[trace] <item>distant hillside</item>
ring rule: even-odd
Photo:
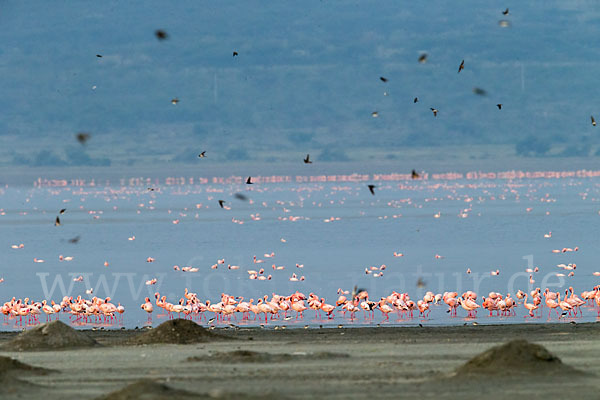
[[[357,160],[366,151],[381,157],[401,157],[408,147],[510,145],[519,156],[594,155],[600,147],[599,128],[591,126],[590,115],[600,116],[598,85],[600,10],[594,1],[495,2],[434,0],[425,2],[381,1],[289,1],[267,2],[162,1],[86,2],[32,0],[27,2],[5,2],[1,7],[0,54],[0,144],[0,165],[127,165],[162,162],[192,162],[202,148],[213,153],[210,161],[243,160],[276,161],[291,154],[311,152],[324,161]],[[76,132],[89,132],[92,137],[84,147],[75,141]],[[160,42],[153,34],[159,28],[167,32],[168,38]],[[417,61],[421,53],[429,54],[426,64]],[[511,27],[501,27],[499,20],[509,21]],[[456,73],[463,58],[466,69]],[[493,147],[477,156],[494,154]],[[484,89],[484,95],[474,93],[473,88]],[[436,118],[429,109],[440,110]]]

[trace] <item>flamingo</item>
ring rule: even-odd
[[[538,306],[531,303],[527,303],[527,298],[528,296],[525,292],[524,296],[524,300],[523,305],[529,312],[529,316],[532,317],[534,317],[534,310],[538,309]]]
[[[296,319],[298,319],[299,315],[302,319],[303,317],[303,313],[307,308],[305,305],[303,300],[300,300],[296,301],[292,301],[291,306],[292,309],[297,312]]]

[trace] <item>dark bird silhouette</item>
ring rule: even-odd
[[[224,205],[225,201],[223,200],[218,200],[218,202],[221,208],[224,208]]]
[[[411,177],[413,178],[411,179],[416,179],[420,178],[420,175],[416,172],[417,171],[413,169],[412,172]]]
[[[351,298],[354,299],[358,294],[362,292],[366,292],[366,289],[362,288],[360,288],[356,285],[355,285],[352,291],[352,293]]]
[[[417,103],[418,101],[418,97],[415,97],[413,101],[413,103]]]
[[[173,105],[177,105],[180,100],[177,98],[173,98],[171,101],[171,102]]]
[[[241,193],[235,193],[234,196],[237,199],[244,201],[248,200],[248,197]]]
[[[303,159],[303,160],[305,164],[309,164],[313,162],[311,160],[310,162],[309,155],[308,153],[305,159]]]
[[[59,211],[59,215],[60,213],[61,215],[65,213],[66,209],[62,209]]]
[[[55,220],[55,226],[59,226],[61,225],[60,218],[57,216]]]
[[[150,187],[146,190],[151,191],[155,191],[155,189]]]
[[[79,133],[77,133],[76,136],[77,140],[83,145],[90,139],[91,135],[87,133],[81,132]]]
[[[458,69],[458,73],[460,73],[464,68],[464,60],[462,60],[460,65]]]
[[[434,108],[430,108],[433,113],[434,117],[437,117],[438,110]]]
[[[253,182],[251,182],[251,176],[249,176],[246,181],[246,184],[253,184]]]
[[[487,92],[485,90],[478,87],[474,87],[473,89],[473,93],[477,95],[484,96],[488,95],[487,94]]]
[[[496,105],[500,111],[502,108],[502,104],[500,103]]]
[[[168,34],[163,30],[159,30],[161,29],[155,31],[155,36],[160,40],[165,40],[168,38]]]
[[[372,195],[376,195],[375,194],[374,190],[376,186],[371,184],[369,186],[368,184],[369,191],[370,191]]]
[[[425,53],[424,53],[419,56],[418,61],[420,63],[426,63],[427,61],[428,55]]]
[[[239,55],[237,51],[233,51],[233,55],[231,56],[235,57]]]
[[[202,151],[198,156],[199,158],[203,158],[206,157],[206,151]]]
[[[96,54],[96,57],[100,58],[104,57],[102,55],[98,54]]]
[[[503,15],[508,15],[509,13],[509,8],[507,8],[503,11],[502,12]]]
[[[596,126],[596,122],[593,116],[591,116],[591,122],[593,126]]]
[[[80,238],[80,236],[76,236],[76,237],[69,239],[68,242],[72,244],[77,244],[79,242]]]
[[[388,82],[388,79],[382,76],[381,78],[380,76],[380,80],[385,83],[386,82]]]

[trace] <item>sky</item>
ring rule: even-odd
[[[280,163],[310,153],[315,161],[399,160],[408,155],[436,158],[451,151],[483,159],[496,157],[595,156],[600,153],[599,128],[591,125],[592,114],[600,121],[599,69],[600,3],[593,1],[429,1],[425,2],[389,1],[209,1],[54,1],[0,2],[0,110],[0,166],[133,166],[195,163],[199,152],[207,150],[206,163],[245,162]],[[78,132],[88,133],[91,137],[84,145],[75,140]],[[157,40],[156,29],[167,32],[167,40]],[[418,63],[419,55],[427,53],[427,63]],[[485,95],[474,94],[474,88],[484,89]],[[462,59],[466,69],[456,72]]]

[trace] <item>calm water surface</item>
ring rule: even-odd
[[[252,186],[244,184],[245,176],[232,179],[195,178],[191,177],[105,180],[52,182],[41,180],[33,184],[7,185],[0,191],[0,278],[0,302],[9,301],[12,297],[60,301],[64,296],[107,297],[127,308],[122,321],[110,325],[132,327],[148,324],[147,314],[139,308],[145,297],[159,292],[175,303],[182,297],[186,287],[201,299],[218,303],[221,292],[254,299],[275,293],[287,296],[297,290],[322,296],[329,303],[335,303],[337,289],[351,290],[357,284],[377,300],[393,291],[407,292],[415,302],[429,290],[435,292],[475,290],[480,297],[494,290],[503,294],[548,287],[562,293],[571,285],[578,295],[599,283],[598,240],[600,228],[599,177],[585,177],[496,179],[486,176],[429,176],[424,180],[412,180],[402,176],[382,178],[371,174],[338,177],[336,182],[317,182],[323,178],[293,175],[270,182],[260,176]],[[388,324],[462,324],[469,320],[461,307],[456,318],[449,317],[446,305],[433,306],[428,318],[391,314]],[[267,324],[354,324],[381,323],[383,318],[378,310],[371,322],[358,313],[354,323],[337,311],[335,320],[317,319],[313,310],[307,310],[303,321],[271,321]],[[478,323],[524,322],[524,308],[520,304],[515,317],[489,317],[486,310],[478,311]],[[262,268],[271,280],[250,280],[247,271]],[[576,321],[596,321],[597,310],[589,306]],[[364,270],[385,265],[383,276],[375,277]],[[573,277],[556,265],[576,263]],[[155,308],[151,323],[158,324],[167,318]],[[14,319],[5,319],[2,329],[21,328]],[[61,226],[53,225],[59,210],[65,208]],[[198,272],[175,271],[174,266],[199,268]],[[577,247],[578,251],[555,254],[551,250]],[[532,322],[547,322],[548,310],[543,308],[542,317]],[[539,267],[531,283],[527,268]],[[290,282],[293,273],[305,277],[305,281]],[[366,184],[376,184],[375,195],[371,195]],[[236,199],[235,193],[242,193],[248,200]],[[225,208],[220,208],[217,200],[226,200]],[[253,256],[266,262],[254,265]],[[231,323],[243,324],[239,315]],[[155,286],[144,283],[156,277]],[[227,269],[227,265],[240,266],[238,270]],[[220,258],[226,261],[212,269]],[[394,257],[393,252],[403,253],[404,257]],[[23,243],[23,249],[10,248]],[[286,268],[274,270],[272,264]],[[79,237],[77,244],[68,240]],[[551,321],[559,320],[554,312]],[[60,255],[72,261],[59,260]]]

